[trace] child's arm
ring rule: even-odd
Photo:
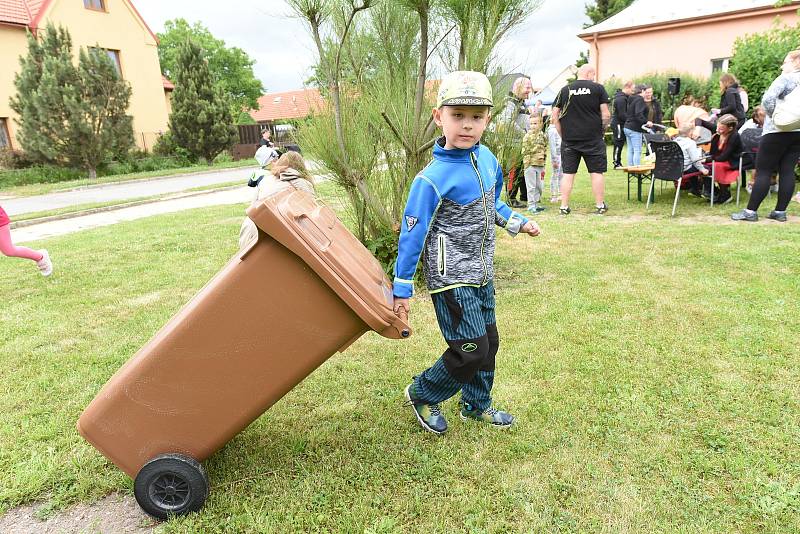
[[[496,165],[495,208],[496,215],[495,219],[498,226],[504,227],[511,236],[516,236],[529,220],[525,217],[515,212],[507,205],[500,198],[503,187],[503,173],[498,161]]]
[[[395,267],[395,273],[393,293],[395,298],[395,312],[399,304],[404,305],[407,314],[408,308],[408,300],[413,294],[413,279],[431,222],[440,203],[441,195],[433,183],[423,175],[418,175],[412,183],[401,223],[401,229],[398,246],[398,255]]]

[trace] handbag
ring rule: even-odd
[[[782,99],[777,102],[775,109],[772,115],[772,121],[777,128],[782,131],[791,131],[800,129],[800,85],[799,85]]]

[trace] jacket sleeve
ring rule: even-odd
[[[418,175],[412,183],[401,223],[401,229],[398,246],[398,254],[395,266],[395,273],[393,293],[395,297],[408,298],[413,295],[413,281],[416,270],[428,232],[441,201],[441,195],[432,181],[423,175]]]
[[[782,75],[774,80],[763,96],[762,101],[762,105],[765,109],[766,113],[771,117],[773,115],[778,99],[784,98],[789,92],[789,80],[786,75]]]
[[[528,222],[527,218],[515,212],[500,199],[503,188],[503,172],[501,167],[498,162],[496,166],[495,203],[495,221],[497,225],[505,228],[508,233],[513,236],[517,235],[522,227]]]
[[[654,100],[655,111],[654,114],[654,120],[653,122],[657,124],[661,124],[663,120],[663,111],[660,104],[661,103],[656,100]]]
[[[735,116],[737,114],[735,93],[729,90],[726,90],[721,99],[720,108],[720,116],[726,114],[731,114]]]

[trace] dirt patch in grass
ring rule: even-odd
[[[90,504],[80,504],[60,512],[43,521],[37,517],[41,504],[34,504],[13,509],[0,518],[0,532],[18,534],[67,534],[80,533],[123,534],[151,534],[158,524],[141,510],[133,497],[115,493],[97,502]]]

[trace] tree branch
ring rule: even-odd
[[[387,124],[397,139],[403,146],[407,154],[411,154],[414,152],[408,145],[394,125],[384,110],[381,114]]]

